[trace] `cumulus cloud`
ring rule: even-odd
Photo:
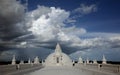
[[[71,13],[63,9],[52,7],[49,8],[44,6],[39,6],[38,9],[35,10],[29,13],[28,14],[29,18],[30,18],[32,19],[28,21],[27,24],[31,23],[31,25],[29,29],[28,30],[32,32],[32,34],[36,36],[36,38],[40,39],[42,41],[48,41],[52,40],[61,41],[67,41],[73,39],[73,36],[78,38],[77,35],[80,34],[78,35],[86,33],[86,30],[83,28],[77,28],[73,26],[74,27],[64,27],[66,26],[64,22],[65,22],[68,17],[69,19],[70,14]],[[45,13],[40,13],[38,12],[42,12],[41,11]],[[37,16],[37,17],[34,16],[38,15]],[[46,11],[47,10],[49,11]]]

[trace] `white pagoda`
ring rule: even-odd
[[[103,54],[102,64],[107,64],[107,61],[104,55]]]
[[[93,64],[97,64],[97,60],[93,60]]]
[[[59,44],[58,43],[55,49],[55,52],[51,53],[46,59],[45,62],[45,66],[72,66],[72,60],[68,57],[70,56],[68,56],[64,53],[63,53]]]
[[[34,64],[39,64],[39,59],[37,55],[34,59]]]
[[[83,63],[83,61],[80,55],[78,62],[79,63]]]
[[[22,60],[21,59],[20,64],[24,64],[24,61]]]
[[[29,57],[28,64],[31,64],[31,61]]]
[[[14,65],[16,64],[16,60],[15,55],[13,55],[12,62],[11,64]]]
[[[87,57],[86,63],[89,64],[89,59]]]

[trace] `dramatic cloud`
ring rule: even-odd
[[[103,52],[106,48],[106,50],[112,48],[120,48],[120,34],[110,33],[88,33],[86,29],[74,26],[69,25],[68,23],[72,23],[78,21],[74,18],[71,18],[71,12],[63,9],[54,7],[38,6],[38,8],[29,12],[25,13],[24,10],[25,9],[24,6],[17,1],[15,0],[1,0],[0,3],[0,11],[1,9],[0,16],[0,50],[3,52],[0,52],[0,53],[2,57],[1,58],[6,55],[12,50],[14,50],[13,52],[8,55],[12,55],[16,51],[18,50],[18,54],[23,51],[24,55],[26,55],[30,56],[30,55],[32,52],[29,54],[29,50],[36,50],[37,55],[42,55],[42,53],[46,53],[51,52],[53,51],[50,49],[54,49],[57,42],[58,42],[61,44],[63,51],[69,54],[72,54],[69,56],[73,56],[76,55],[76,57],[78,57],[80,52],[84,55],[87,53],[92,51],[93,50],[102,49],[101,51]],[[81,4],[80,7],[76,8],[73,12],[79,14],[77,17],[80,17],[78,16],[89,14],[97,11],[97,9],[96,5],[87,5]],[[48,50],[51,50],[47,52],[44,52]],[[37,52],[37,50],[39,51],[41,52]],[[45,49],[42,48],[44,47]]]
[[[0,39],[5,40],[11,39],[16,36],[18,36],[23,33],[20,33],[24,31],[24,27],[22,25],[24,24],[19,24],[24,18],[25,13],[24,10],[24,6],[19,3],[18,1],[14,0],[0,0]]]
[[[93,48],[83,51],[76,51],[75,53],[71,53],[70,56],[72,59],[77,60],[78,60],[78,59],[80,56],[84,59],[82,60],[86,60],[88,58],[90,60],[95,60],[95,59],[99,61],[103,60],[102,59],[103,54],[104,54],[108,62],[109,61],[119,61],[120,60],[119,55],[120,55],[119,48],[106,48],[108,49],[100,48]]]
[[[89,33],[85,34],[86,38],[84,40],[83,38],[81,43],[76,43],[71,45],[75,47],[76,45],[76,49],[77,48],[81,50],[77,50],[76,52],[70,54],[71,58],[75,59],[76,61],[81,55],[85,61],[88,57],[90,60],[98,59],[96,60],[102,60],[102,55],[104,54],[106,57],[108,61],[114,60],[115,61],[119,61],[119,58],[118,58],[120,54],[119,52],[120,46],[120,34],[110,33]],[[81,49],[82,47],[84,49]]]

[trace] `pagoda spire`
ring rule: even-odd
[[[56,55],[60,55],[62,52],[61,48],[59,43],[57,43],[55,50]]]
[[[59,43],[57,43],[55,50],[55,52],[62,52],[61,48]]]
[[[16,60],[15,55],[13,55],[12,62],[11,64],[14,65],[16,64]]]
[[[83,61],[80,55],[78,62],[79,63],[83,63]]]
[[[107,64],[107,61],[104,55],[103,54],[102,64]]]

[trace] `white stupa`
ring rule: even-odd
[[[93,64],[97,64],[97,60],[93,60]]]
[[[71,66],[74,64],[72,64],[72,60],[64,53],[62,51],[59,44],[57,44],[55,51],[56,52],[51,53],[46,59],[44,64],[45,64],[44,68],[41,69],[30,74],[31,75],[88,75],[88,73],[86,73],[79,69]]]
[[[11,64],[14,65],[16,64],[16,60],[15,55],[13,55],[12,62]]]
[[[31,64],[31,61],[29,57],[28,64]]]
[[[39,64],[39,59],[37,55],[34,59],[34,64]]]
[[[55,49],[55,52],[50,54],[46,59],[45,62],[45,66],[72,66],[72,60],[64,53],[63,53],[59,44],[58,43]]]
[[[75,62],[73,59],[72,61],[73,65]]]
[[[102,64],[107,64],[107,61],[104,55],[103,54]]]
[[[43,66],[44,64],[44,60],[43,59],[41,63],[42,63]]]
[[[80,55],[78,62],[79,63],[83,63],[83,61]]]
[[[22,60],[21,59],[20,64],[24,64],[24,61]]]
[[[89,64],[89,59],[87,57],[86,63]]]

